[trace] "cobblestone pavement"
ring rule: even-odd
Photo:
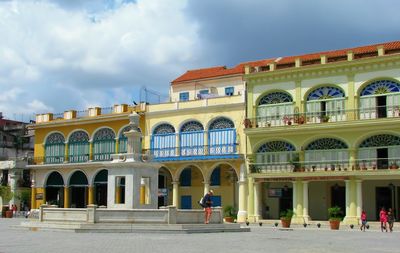
[[[358,229],[333,231],[327,229],[307,228],[296,228],[292,230],[282,230],[266,225],[262,227],[251,225],[252,232],[234,233],[188,234],[168,234],[146,233],[142,234],[120,233],[76,233],[64,231],[31,231],[13,227],[20,223],[23,219],[0,219],[0,253],[16,253],[75,252],[89,253],[94,252],[109,252],[113,253],[126,252],[154,253],[161,252],[165,253],[170,252],[179,253],[188,252],[192,253],[201,252],[228,252],[232,253],[273,252],[293,252],[300,253],[305,252],[309,253],[316,252],[348,252],[352,253],[363,252],[400,252],[400,233],[396,231],[392,233],[383,233],[379,231],[372,231],[362,232]],[[395,223],[395,228],[400,229],[400,225]]]

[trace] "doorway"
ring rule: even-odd
[[[282,195],[279,200],[279,216],[282,211],[286,211],[288,209],[293,210],[293,189],[284,187],[282,190]]]
[[[52,186],[48,187],[50,186],[46,187],[46,202],[47,202],[51,205],[56,205],[59,207],[64,207],[64,196],[63,187]]]
[[[388,148],[378,148],[377,150],[377,154],[378,162],[377,160],[378,169],[388,169],[389,165],[388,156]]]
[[[391,189],[388,187],[376,187],[376,220],[379,220],[379,213],[381,208],[384,207],[386,210],[392,206],[392,189]]]
[[[75,186],[73,187],[71,187],[71,207],[74,208],[85,208],[86,206],[86,195],[87,197],[86,189],[88,188],[81,186],[83,187],[79,187]]]
[[[387,117],[386,102],[386,96],[379,96],[377,97],[376,98],[377,110],[377,114],[378,118],[385,118]]]
[[[340,207],[342,214],[342,215],[346,215],[345,212],[346,208],[346,204],[345,187],[341,186],[338,186],[336,183],[335,185],[331,187],[331,207],[337,206]]]
[[[95,183],[95,188],[96,196],[95,203],[99,206],[107,206],[107,183]]]

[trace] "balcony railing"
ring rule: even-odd
[[[346,110],[339,109],[334,111],[328,111],[312,112],[288,114],[281,114],[273,116],[267,116],[252,118],[248,118],[244,120],[244,124],[245,128],[261,128],[266,127],[287,126],[291,125],[316,124],[330,122],[343,122],[361,120],[365,120],[381,118],[400,118],[400,111],[399,106],[378,106],[371,108],[365,108]]]
[[[214,159],[235,158],[239,157],[238,143],[234,143],[232,144],[222,144],[210,145],[186,146],[176,147],[158,148],[154,148],[150,149],[150,153],[154,158],[155,161],[165,161],[188,160],[201,160]]]
[[[398,169],[400,165],[400,157],[396,158],[380,158],[359,159],[352,162],[346,160],[324,161],[302,162],[297,162],[296,164],[289,162],[265,163],[250,163],[250,171],[253,173],[276,173],[299,172],[307,172],[330,171],[328,172],[337,171],[374,171],[379,170]]]

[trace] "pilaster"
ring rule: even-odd
[[[69,208],[70,206],[70,199],[69,195],[70,191],[69,187],[65,186],[64,187],[64,208]]]
[[[173,188],[173,201],[172,205],[176,207],[177,209],[179,205],[179,181],[174,181],[172,182]]]
[[[254,182],[253,187],[254,185],[254,221],[258,222],[261,217],[261,183],[259,182]]]

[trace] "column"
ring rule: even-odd
[[[70,193],[69,187],[65,186],[64,187],[64,208],[69,208],[70,206],[70,199],[69,194],[70,196],[69,192]]]
[[[356,97],[354,82],[354,74],[350,74],[347,76],[348,82],[348,96],[347,105],[346,109],[349,110],[347,114],[348,120],[353,120],[355,119],[357,114],[355,110],[356,109],[357,109],[356,101],[355,97]]]
[[[210,182],[209,181],[205,181],[203,182],[204,186],[204,192],[203,196],[209,192],[210,188]]]
[[[9,176],[9,183],[12,194],[12,198],[10,199],[9,203],[5,203],[3,204],[8,204],[10,205],[15,204],[15,198],[17,185],[16,183],[18,178],[18,174],[16,170],[14,169],[10,169],[8,170]]]
[[[255,222],[254,215],[254,187],[253,178],[248,178],[248,192],[249,190],[247,206],[248,210],[248,216],[250,221]]]
[[[141,181],[140,192],[140,205],[144,205],[146,201],[145,202],[146,196],[146,185],[142,177]]]
[[[345,214],[347,217],[350,213],[350,180],[345,180],[345,203],[346,207]]]
[[[89,141],[89,160],[92,161],[94,157],[93,156],[93,141]]]
[[[262,196],[261,189],[261,183],[259,182],[254,182],[254,220],[257,222],[261,217],[261,194]]]
[[[172,182],[173,186],[173,201],[172,205],[176,207],[177,209],[179,205],[179,181],[174,181]]]
[[[349,170],[355,170],[357,169],[356,166],[357,153],[356,149],[350,149],[349,152],[349,166],[350,166]]]
[[[64,162],[68,162],[69,160],[69,156],[68,158],[69,154],[68,150],[69,148],[68,141],[67,141],[63,144],[65,144],[65,152],[64,153],[65,157]]]
[[[246,196],[247,190],[246,190],[247,185],[246,170],[245,164],[242,164],[240,168],[240,172],[238,184],[239,186],[238,192],[239,190],[238,203],[239,201],[238,207],[237,222],[246,222],[247,216],[247,194]]]
[[[31,209],[36,209],[37,205],[36,207],[36,189],[34,184],[32,181],[31,190]]]
[[[308,198],[309,200],[308,191],[309,193],[308,189],[309,183],[308,181],[303,181],[303,214],[304,222],[307,223],[308,223],[309,220],[311,220],[308,212]]]
[[[302,113],[303,111],[303,109],[301,105],[301,82],[300,80],[296,80],[295,83],[295,106],[299,108],[299,112]]]
[[[118,154],[119,152],[119,138],[117,138],[119,137],[115,138],[115,154]]]
[[[357,211],[356,215],[358,220],[361,218],[361,214],[363,205],[362,200],[362,180],[356,180],[357,190],[356,188],[357,196],[357,202],[356,200],[357,206]]]
[[[294,215],[292,219],[292,223],[297,224],[302,224],[304,223],[303,212],[303,185],[301,181],[293,181],[293,207]]]
[[[93,205],[94,203],[94,186],[89,186],[88,189],[88,203],[89,205]]]
[[[356,190],[356,184],[355,180],[345,180],[346,184],[346,215],[343,220],[344,225],[345,224],[350,224],[357,225],[359,221],[358,222],[357,215],[357,210],[356,197],[357,199]]]

